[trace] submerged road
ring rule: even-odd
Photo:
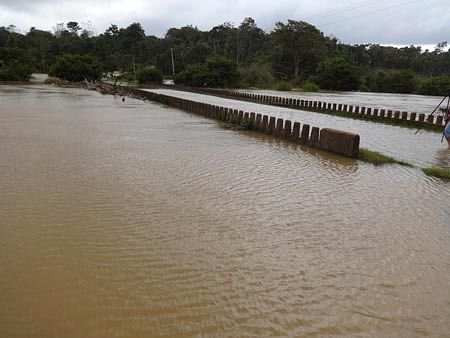
[[[252,112],[260,113],[300,122],[323,128],[334,128],[359,134],[361,138],[361,147],[380,152],[384,154],[407,162],[415,166],[422,167],[436,166],[446,168],[450,168],[450,150],[446,142],[441,143],[441,136],[438,132],[422,131],[415,136],[415,129],[405,128],[375,123],[369,121],[357,120],[313,112],[267,105],[207,95],[168,89],[145,89],[154,92],[206,103]]]

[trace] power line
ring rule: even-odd
[[[318,24],[319,26],[323,26],[328,25],[335,23],[346,21],[372,14],[384,11],[390,9],[403,6],[411,3],[421,1],[419,0],[413,0],[405,2],[395,5],[386,7],[376,10],[364,13],[350,17],[328,22],[322,24]]]
[[[319,14],[314,15],[304,18],[304,20],[307,20],[325,17],[332,15],[336,15],[336,13],[342,12],[351,11],[355,10],[359,8],[368,6],[383,2],[387,0],[381,0],[371,1],[365,0],[363,1],[357,2],[347,6],[331,10],[326,11]]]

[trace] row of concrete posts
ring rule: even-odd
[[[356,158],[359,153],[360,136],[359,135],[338,130],[327,128],[322,129],[301,123],[252,112],[248,112],[180,98],[132,88],[128,88],[129,94],[135,97],[142,98],[157,102],[178,108],[193,113],[201,115],[218,120],[238,125],[245,125],[247,129],[267,134],[273,135],[274,137],[281,138],[300,144],[324,150],[348,157]]]
[[[388,119],[408,121],[412,122],[438,126],[444,126],[445,122],[443,116],[426,115],[422,113],[418,114],[414,112],[410,112],[386,109],[344,104],[330,103],[320,101],[299,99],[250,93],[227,90],[213,90],[211,93],[245,99],[280,106],[292,108],[304,108],[309,110],[320,111],[340,112],[342,113],[355,114],[371,118],[384,118]]]

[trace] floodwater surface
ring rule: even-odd
[[[338,157],[249,132],[226,130],[217,122],[161,105],[99,94],[79,89],[61,89],[37,86],[0,86],[0,337],[280,337],[359,336],[448,337],[450,330],[450,216],[448,208],[450,185],[424,175],[419,169],[394,165],[381,167]]]

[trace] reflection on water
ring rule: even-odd
[[[301,337],[324,336],[446,336],[450,330],[450,245],[449,210],[442,207],[450,197],[450,185],[424,175],[419,169],[396,166],[378,167],[312,150],[249,132],[237,132],[224,129],[214,121],[155,104],[104,96],[94,92],[33,86],[29,87],[0,87],[0,189],[2,196],[0,207],[0,303],[0,337],[259,337],[282,336]]]
[[[212,96],[165,89],[152,90],[153,91],[217,105],[222,105],[230,108],[256,112],[301,122],[322,128],[329,127],[356,133],[361,135],[361,146],[408,162],[414,165],[421,167],[436,166],[440,164],[436,161],[435,155],[439,150],[447,148],[447,144],[441,143],[441,136],[438,132],[425,131],[415,134],[416,130],[412,129],[364,121],[293,109],[284,108],[236,100],[226,99]],[[447,162],[443,167],[448,167],[450,164]]]

